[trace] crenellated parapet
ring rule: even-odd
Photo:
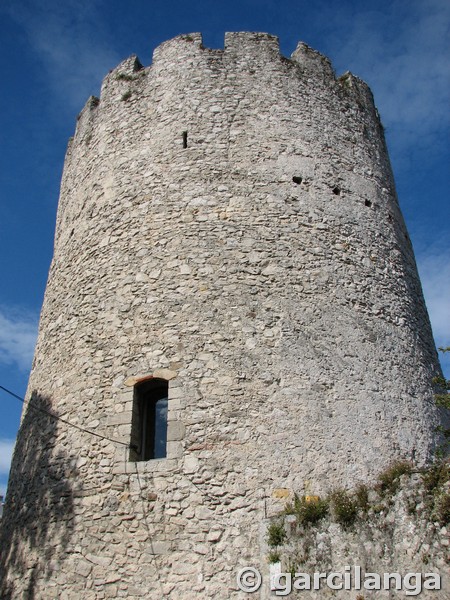
[[[242,68],[247,64],[254,69],[279,69],[281,73],[285,73],[287,67],[297,67],[295,71],[299,79],[307,80],[311,83],[315,80],[321,80],[331,86],[335,85],[344,87],[350,97],[354,94],[360,98],[364,96],[365,103],[373,103],[373,97],[367,85],[349,73],[337,78],[329,59],[301,41],[289,59],[280,54],[278,37],[264,33],[244,32],[230,32],[225,34],[224,50],[204,48],[201,32],[180,35],[159,45],[154,51],[152,65],[144,69],[135,54],[123,61],[106,76],[103,82],[100,101],[111,99],[115,91],[125,93],[146,79],[151,86],[152,77],[165,71],[183,73],[192,71],[196,65],[204,62],[213,64],[215,68],[225,71],[235,64]],[[89,100],[86,106],[93,107]],[[256,76],[262,73],[255,72]]]
[[[301,67],[302,76],[304,74],[311,77],[315,77],[319,76],[330,81],[335,81],[335,74],[329,59],[303,42],[299,42],[295,50],[291,55],[291,59],[298,65]]]

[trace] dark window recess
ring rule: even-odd
[[[168,391],[168,381],[160,379],[152,378],[137,384],[134,388],[132,423],[130,461],[143,461],[166,457],[167,433]]]
[[[340,195],[341,193],[341,191],[339,187],[334,187],[333,190],[332,189],[334,195]]]
[[[292,181],[296,184],[301,184],[303,180],[304,179],[300,176],[293,176]]]
[[[185,131],[182,133],[183,147],[183,148],[187,148],[187,138],[188,134],[187,131]]]
[[[365,205],[366,207],[370,207],[372,206],[372,202],[371,201],[366,199],[365,201]]]

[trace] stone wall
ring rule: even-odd
[[[413,254],[398,204],[380,121],[367,85],[349,73],[336,79],[328,59],[301,43],[289,60],[279,54],[277,38],[266,34],[227,33],[224,50],[204,49],[200,34],[182,35],[157,47],[151,67],[143,68],[135,56],[125,61],[104,78],[100,99],[90,98],[78,119],[76,133],[67,150],[57,221],[54,256],[50,271],[27,397],[65,422],[25,406],[19,445],[15,453],[3,522],[8,549],[3,556],[5,598],[108,598],[244,598],[234,580],[239,566],[266,564],[259,545],[260,523],[278,501],[272,491],[311,486],[319,493],[338,482],[344,485],[367,480],[394,457],[408,457],[423,465],[432,454],[438,417],[429,383],[439,369]],[[169,429],[166,459],[131,463],[129,450],[134,382],[152,375],[169,381]]]
[[[300,520],[295,510],[287,510],[293,514],[286,515],[282,513],[265,522],[265,531],[273,523],[286,534],[281,546],[268,545],[269,537],[265,535],[267,565],[264,573],[265,593],[269,597],[270,571],[272,575],[272,587],[277,588],[280,595],[285,587],[292,590],[288,597],[309,600],[343,599],[386,600],[392,598],[420,597],[426,599],[450,599],[449,552],[450,539],[448,522],[450,485],[447,468],[446,478],[431,491],[424,482],[424,474],[419,472],[406,473],[398,481],[395,489],[382,491],[376,486],[368,489],[367,502],[363,508],[356,502],[357,511],[353,516],[345,505],[341,494],[339,516],[332,500],[328,502],[328,511],[325,517],[314,523]],[[330,580],[333,587],[343,589],[330,589],[323,577],[314,591],[314,573],[330,574],[337,573],[337,577]],[[384,573],[397,575],[385,586]],[[351,591],[344,589],[346,572]],[[354,496],[348,491],[345,497],[354,503]],[[288,580],[277,573],[289,573]],[[413,578],[405,576],[410,573],[419,574]],[[428,590],[424,584],[426,580],[430,581]],[[359,571],[361,584],[356,584]],[[376,576],[381,577],[381,585],[377,582]],[[299,589],[294,588],[296,580]],[[272,596],[277,596],[274,588]],[[367,589],[363,586],[367,580]]]

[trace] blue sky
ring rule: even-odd
[[[90,94],[98,95],[102,78],[123,59],[135,52],[145,66],[150,64],[154,47],[177,34],[201,31],[205,46],[221,49],[225,31],[265,31],[279,36],[282,54],[289,56],[300,39],[329,57],[338,75],[349,70],[370,84],[384,124],[400,202],[415,250],[437,345],[450,345],[450,328],[449,167],[450,66],[449,53],[450,5],[447,0],[262,0],[127,0],[2,0],[0,7],[0,69],[2,85],[0,100],[0,384],[24,395],[32,357],[38,319],[51,257],[59,186],[67,140],[74,132],[76,117]],[[11,451],[20,418],[21,403],[0,391],[0,493],[4,492]],[[444,367],[450,377],[450,359]]]

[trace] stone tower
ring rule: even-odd
[[[61,189],[54,253],[40,323],[40,331],[10,480],[4,518],[2,598],[71,599],[130,598],[209,599],[248,598],[236,588],[235,573],[242,565],[262,566],[261,522],[284,504],[281,499],[291,492],[321,494],[338,484],[349,486],[371,479],[394,458],[410,458],[423,465],[431,456],[438,417],[429,384],[439,367],[411,246],[399,208],[380,121],[368,86],[348,72],[337,79],[328,60],[301,42],[289,60],[279,54],[277,37],[258,33],[226,33],[224,51],[203,48],[201,34],[182,35],[156,48],[152,65],[146,69],[133,56],[106,76],[99,99],[91,97],[79,117],[75,135],[68,146]]]

